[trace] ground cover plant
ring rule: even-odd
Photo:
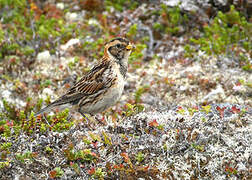
[[[251,4],[227,3],[223,5],[206,2],[199,4],[192,1],[193,6],[188,6],[185,1],[175,4],[169,4],[170,1],[142,1],[122,0],[118,1],[94,0],[68,1],[64,0],[50,1],[0,0],[0,149],[0,176],[4,179],[72,179],[76,178],[85,179],[212,179],[251,179],[252,151],[251,147],[252,141],[252,84],[251,67],[252,27],[250,10]],[[137,47],[130,57],[126,84],[123,96],[115,106],[96,116],[89,116],[89,123],[79,114],[70,109],[56,109],[37,117],[33,115],[64,92],[97,61],[103,56],[103,46],[105,42],[116,36],[127,36]]]

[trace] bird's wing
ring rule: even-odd
[[[76,104],[85,96],[89,96],[95,94],[101,90],[107,88],[108,88],[112,85],[115,78],[112,74],[112,70],[109,62],[102,62],[95,66],[85,75],[77,82],[72,86],[66,94],[62,96],[57,100],[54,102],[58,105],[69,103]]]
[[[106,89],[113,85],[115,78],[112,74],[111,64],[109,62],[103,61],[103,62],[98,64],[95,66],[85,75],[69,89],[67,93],[56,100],[50,104],[46,107],[42,109],[34,115],[36,115],[41,114],[57,106],[69,103],[72,104],[77,104],[80,100],[86,96],[87,97],[91,95],[95,94],[104,89]]]

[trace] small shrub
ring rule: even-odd
[[[155,30],[167,33],[173,35],[179,35],[182,29],[181,29],[186,22],[188,22],[188,18],[186,14],[183,14],[178,6],[171,8],[168,7],[164,4],[159,5],[161,6],[160,10],[158,13],[161,18],[162,18],[161,21],[154,24],[153,27]]]
[[[203,27],[203,36],[198,39],[192,38],[191,41],[194,45],[199,45],[199,49],[203,51],[209,55],[219,55],[224,54],[232,57],[233,60],[235,56],[239,61],[240,65],[244,70],[251,71],[251,61],[248,60],[251,59],[252,40],[251,42],[252,30],[251,32],[252,27],[252,23],[246,21],[246,18],[242,16],[239,12],[235,10],[234,6],[231,6],[230,11],[224,15],[221,11],[218,14],[210,24]],[[193,46],[186,45],[185,48],[186,52],[185,56],[189,57],[193,57],[193,53],[197,51]]]

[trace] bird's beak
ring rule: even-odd
[[[127,45],[129,46],[126,46],[127,51],[128,50],[132,50],[136,48],[135,45],[131,44]]]

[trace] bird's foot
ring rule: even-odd
[[[105,119],[105,116],[101,116],[99,117],[95,116],[95,120],[99,123],[105,126],[106,124],[107,126],[107,123]]]
[[[89,119],[84,113],[80,112],[80,113],[83,117],[85,119],[87,128],[90,130],[95,130],[95,128],[91,126],[90,120]]]

